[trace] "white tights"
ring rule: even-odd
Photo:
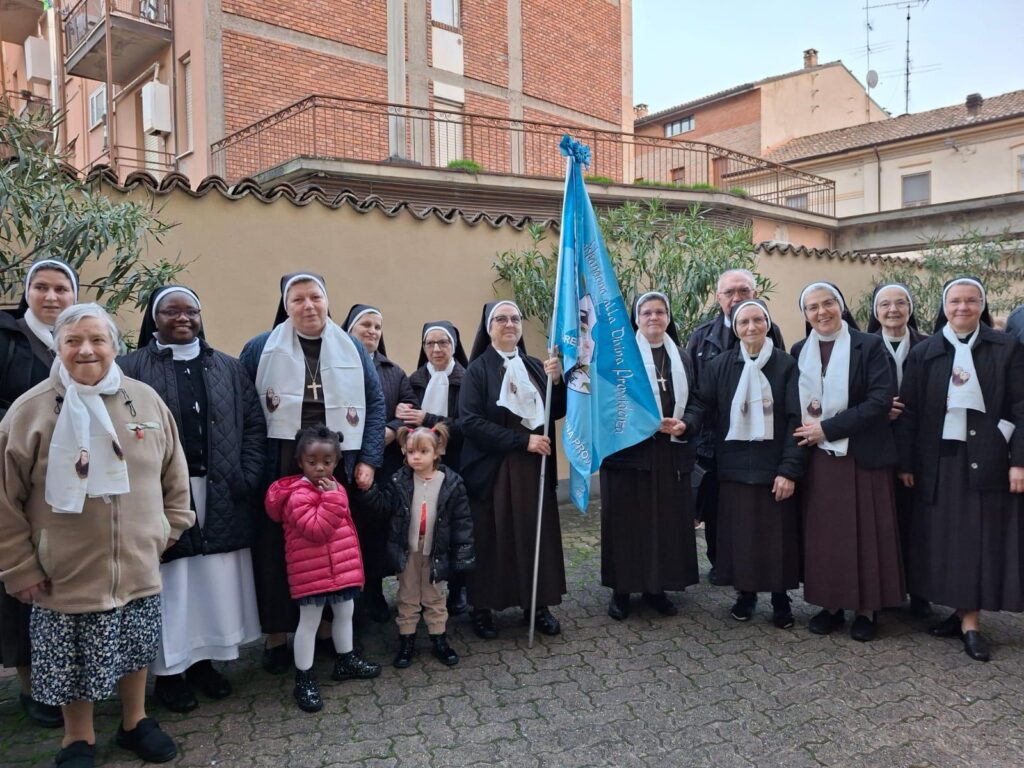
[[[293,647],[296,668],[304,671],[310,669],[313,664],[316,636],[323,611],[323,606],[311,605],[300,605],[299,610],[299,622],[295,633]],[[339,603],[333,603],[332,637],[336,652],[343,654],[353,650],[353,638],[352,621],[354,610],[354,601],[350,599]]]

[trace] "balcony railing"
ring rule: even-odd
[[[64,14],[63,29],[68,73],[99,80],[105,80],[105,3],[110,2],[113,64],[115,70],[112,74],[114,82],[124,82],[165,45],[170,43],[171,10],[168,0],[80,0]]]
[[[211,145],[213,172],[233,181],[255,175],[297,158],[404,164],[444,169],[455,160],[471,160],[485,173],[556,179],[564,178],[565,162],[557,149],[563,134],[569,133],[590,147],[593,159],[587,173],[597,180],[659,187],[730,192],[760,202],[834,216],[835,188],[831,180],[716,146],[574,126],[335,97],[309,96]]]

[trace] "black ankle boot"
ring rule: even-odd
[[[367,661],[353,651],[348,653],[337,655],[332,676],[332,680],[339,681],[350,679],[371,679],[377,677],[381,670],[380,665]]]
[[[411,634],[400,634],[400,648],[393,662],[394,667],[402,669],[409,667],[415,654],[415,633]]]
[[[323,702],[312,668],[305,670],[296,670],[293,694],[299,708],[306,712],[317,712],[323,708]]]
[[[451,667],[459,664],[459,658],[456,652],[448,645],[445,632],[429,636],[432,644],[432,652],[435,657],[445,665]]]

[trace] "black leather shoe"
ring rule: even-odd
[[[119,726],[115,740],[118,745],[133,752],[145,762],[161,763],[171,761],[177,754],[177,749],[171,737],[162,730],[155,719],[148,717],[139,721],[134,729],[126,732],[123,728],[123,723]]]
[[[19,693],[19,701],[27,717],[37,725],[47,728],[57,728],[63,725],[63,715],[60,706],[49,705],[36,701],[27,694]]]
[[[489,640],[497,637],[498,633],[493,621],[493,615],[489,609],[477,609],[472,612],[472,621],[474,633],[480,638]]]
[[[302,711],[310,713],[320,711],[323,707],[323,701],[312,668],[308,670],[300,670],[296,669],[293,695],[298,706]]]
[[[94,764],[95,746],[88,744],[85,740],[73,742],[59,751],[55,758],[55,766],[58,768],[93,768]]]
[[[775,627],[779,629],[791,629],[795,624],[795,618],[789,606],[773,607],[772,622]]]
[[[929,628],[928,633],[935,637],[947,638],[950,637],[962,637],[961,622],[961,618],[958,614],[954,613],[940,623]]]
[[[808,625],[809,631],[815,634],[822,635],[827,635],[843,626],[845,622],[845,615],[844,610],[840,609],[833,613],[824,608],[811,619]]]
[[[616,621],[623,621],[629,616],[629,594],[623,593],[615,593],[612,597],[608,607],[608,615]]]
[[[875,619],[859,614],[857,614],[851,626],[850,635],[852,639],[861,642],[868,642],[875,639],[877,631],[877,625]]]
[[[188,682],[205,696],[214,700],[219,700],[225,698],[231,694],[232,688],[226,677],[217,671],[208,659],[194,664],[186,670],[185,677]]]
[[[454,586],[449,582],[449,592],[446,601],[446,606],[450,616],[456,616],[464,614],[468,608],[466,589],[464,586]]]
[[[292,655],[286,642],[280,645],[272,647],[264,647],[262,655],[262,667],[268,673],[277,675],[286,673],[292,666]]]
[[[963,633],[962,638],[966,654],[971,658],[978,661],[987,662],[990,660],[990,654],[987,642],[982,634],[977,630],[969,630]]]
[[[163,707],[171,712],[182,713],[187,713],[197,708],[198,702],[189,684],[182,674],[165,676],[156,676],[153,694]]]
[[[670,600],[664,592],[654,594],[644,594],[643,598],[645,603],[664,616],[677,616],[678,610],[674,603]]]
[[[459,658],[457,654],[449,645],[445,633],[434,635],[430,635],[433,655],[446,666],[451,667],[459,664]]]
[[[415,633],[411,634],[404,634],[400,635],[400,647],[393,661],[393,666],[400,669],[408,668],[411,664],[415,653]]]
[[[336,681],[351,679],[371,679],[379,676],[381,669],[380,665],[363,659],[353,651],[348,653],[337,655],[331,678]]]
[[[537,608],[535,616],[535,627],[537,631],[549,636],[554,636],[560,634],[560,625],[557,619],[553,616],[548,608],[543,606]]]

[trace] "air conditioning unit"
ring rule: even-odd
[[[25,58],[25,74],[29,84],[50,85],[52,78],[49,44],[47,40],[41,37],[30,37],[26,38],[23,45]]]
[[[141,91],[142,111],[142,124],[143,132],[148,135],[161,135],[170,134],[173,129],[170,88],[169,86],[158,81],[150,81],[144,85]]]

